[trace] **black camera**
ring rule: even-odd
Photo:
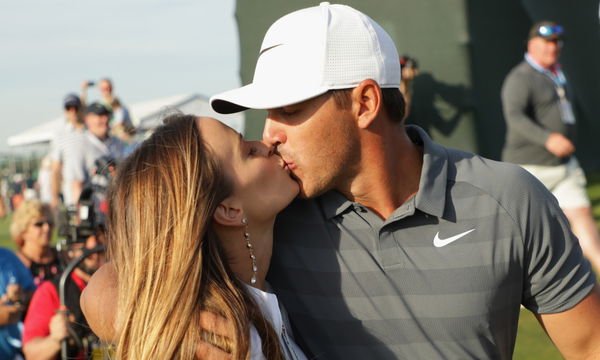
[[[79,243],[84,242],[87,238],[95,233],[98,224],[96,220],[96,215],[94,203],[92,196],[92,192],[87,189],[83,191],[77,204],[69,207],[59,213],[59,217],[58,221],[59,225],[57,232],[59,237],[65,238],[63,245],[70,245],[74,243]]]
[[[90,178],[85,185],[76,205],[69,207],[59,213],[58,225],[58,235],[66,240],[61,243],[66,246],[76,243],[84,242],[90,236],[95,234],[97,229],[106,225],[107,209],[107,190],[116,167],[116,163],[114,159],[107,157],[101,157],[95,161],[95,170],[90,174]]]

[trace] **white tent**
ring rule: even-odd
[[[241,133],[244,129],[244,115],[241,113],[226,115],[216,113],[211,108],[207,98],[197,94],[183,94],[135,103],[127,106],[135,126],[141,131],[146,131],[159,125],[163,115],[175,109],[183,113],[187,113],[217,118]],[[57,129],[61,127],[65,119],[62,116],[38,125],[8,138],[8,145],[13,148],[29,146],[33,146],[48,145]]]

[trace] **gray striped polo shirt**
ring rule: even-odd
[[[492,161],[470,153],[446,148],[432,142],[422,129],[412,126],[406,128],[412,140],[424,147],[423,167],[418,193],[384,221],[361,204],[349,201],[334,190],[316,199],[296,201],[277,218],[275,242],[269,280],[289,313],[299,341],[315,359],[510,359],[514,350],[520,304],[537,313],[553,313],[572,308],[591,291],[596,279],[554,197],[531,175],[514,165]]]

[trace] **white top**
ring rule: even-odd
[[[123,157],[123,143],[115,137],[109,137],[105,140],[101,140],[86,130],[79,135],[76,141],[72,142],[68,149],[69,156],[64,160],[63,167],[63,194],[66,205],[74,205],[77,199],[73,199],[71,195],[72,182],[75,180],[85,183],[90,180],[93,171],[96,167],[95,162],[102,157],[109,157],[118,161]]]
[[[307,358],[295,342],[293,336],[288,318],[284,308],[280,305],[275,294],[263,291],[253,287],[246,285],[248,292],[253,298],[259,307],[265,317],[272,325],[279,338],[281,348],[286,359],[293,360],[306,360]],[[262,341],[255,327],[251,325],[250,336],[250,360],[266,360],[265,356],[262,352]]]
[[[66,122],[62,127],[57,130],[52,141],[50,156],[52,161],[62,163],[61,175],[62,175],[62,191],[64,203],[68,205],[75,203],[75,200],[71,194],[72,190],[72,184],[73,178],[72,171],[68,171],[81,151],[81,146],[84,129],[78,129],[74,127],[70,123]]]

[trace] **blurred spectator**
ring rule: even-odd
[[[108,78],[103,78],[98,82],[98,87],[101,97],[100,103],[106,107],[111,112],[110,123],[111,130],[110,135],[118,138],[128,143],[130,142],[130,137],[134,128],[128,108],[113,94],[113,82]],[[87,100],[87,89],[90,85],[91,81],[85,81],[82,85],[82,99],[84,99],[84,104]]]
[[[8,214],[9,210],[9,207],[7,202],[8,196],[8,182],[7,180],[3,178],[4,179],[0,179],[0,219],[4,217]]]
[[[111,128],[111,135],[116,137],[130,145],[132,136],[135,132],[135,129],[131,120],[128,109],[123,106],[117,98],[114,98],[111,104],[112,116],[110,124]]]
[[[11,185],[12,190],[11,203],[12,211],[16,210],[24,200],[24,196],[23,191],[25,187],[23,175],[18,173],[13,176],[13,181]]]
[[[82,103],[79,97],[73,94],[68,94],[64,100],[64,109],[65,123],[63,127],[57,131],[52,140],[50,153],[52,177],[51,180],[52,194],[50,203],[52,208],[56,210],[60,203],[60,194],[62,193],[64,204],[69,205],[74,203],[73,197],[71,193],[70,184],[72,180],[64,170],[65,165],[78,149],[77,144],[81,142],[80,138],[84,130],[84,124],[82,118]]]
[[[89,182],[93,172],[96,170],[96,161],[102,158],[110,158],[116,161],[122,159],[124,145],[120,140],[109,135],[110,131],[109,121],[110,111],[103,105],[99,103],[93,103],[86,108],[85,123],[87,128],[84,133],[78,149],[73,155],[72,161],[67,164],[65,170],[71,180],[71,193],[75,201],[79,198],[84,186]]]
[[[41,202],[40,200],[30,200],[25,202],[17,209],[13,215],[10,228],[10,232],[17,246],[16,254],[25,267],[29,269],[35,285],[39,285],[43,281],[49,279],[57,273],[59,269],[59,264],[56,252],[50,245],[53,226],[52,213],[50,206]]]
[[[40,167],[38,171],[37,187],[39,195],[39,199],[44,203],[51,204],[52,198],[52,164],[51,160],[49,156],[45,156],[40,163]]]
[[[405,118],[408,117],[411,108],[412,102],[412,97],[413,91],[412,84],[415,77],[418,73],[418,64],[416,60],[408,56],[402,56],[400,59],[401,71],[401,75],[400,90],[404,97],[405,103]]]
[[[0,219],[4,218],[7,214],[7,212],[5,204],[5,200],[4,196],[0,194]]]
[[[33,292],[35,287],[30,274],[28,270],[19,259],[8,249],[0,248],[0,359],[4,359],[9,360],[16,359],[21,349],[22,328],[23,326],[21,319],[27,303]]]
[[[61,307],[58,290],[60,277],[56,276],[50,281],[43,282],[34,294],[24,323],[23,344],[23,351],[27,359],[54,359],[60,354],[62,339],[69,339],[69,326],[80,340],[93,336],[79,306],[79,300],[81,292],[85,287],[91,276],[102,264],[104,260],[104,256],[100,254],[93,254],[88,257],[76,268],[68,279],[65,289],[65,300],[68,311],[68,316],[61,312],[57,312]],[[74,259],[82,255],[82,248],[93,248],[104,242],[104,234],[100,228],[98,233],[87,238],[84,243],[77,243],[71,244],[67,254],[70,259]],[[77,341],[68,341],[68,359],[85,359]]]
[[[35,180],[31,174],[27,174],[23,182],[23,199],[26,201],[36,199],[38,198],[37,190],[36,192],[35,188]]]
[[[600,236],[592,214],[590,201],[586,192],[586,180],[585,175],[574,155],[575,149],[575,117],[572,107],[572,91],[558,61],[563,41],[563,27],[549,21],[543,21],[536,24],[530,29],[525,59],[512,70],[505,79],[502,91],[503,110],[507,126],[506,142],[503,151],[503,160],[519,164],[540,180],[554,195],[570,223],[573,232],[578,238],[584,254],[590,261],[597,271],[600,271]]]

